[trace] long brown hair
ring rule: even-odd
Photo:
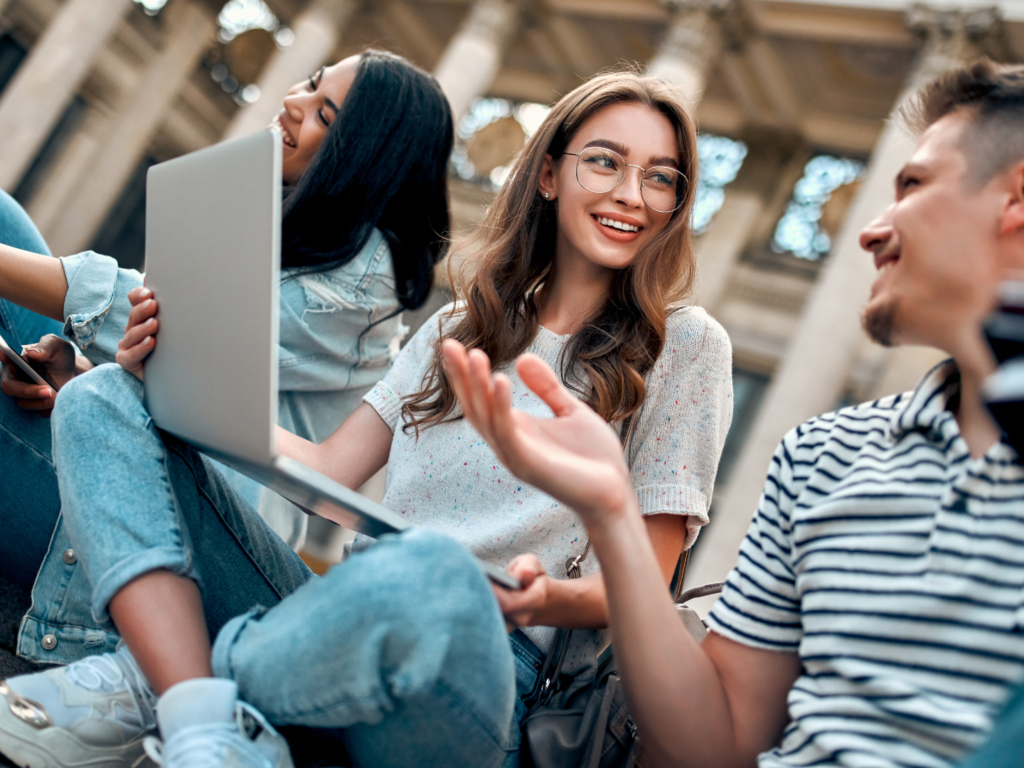
[[[664,81],[626,70],[597,76],[560,99],[515,161],[511,173],[488,212],[483,224],[455,250],[466,255],[465,265],[473,268],[455,311],[462,316],[452,329],[437,338],[434,357],[419,390],[403,404],[404,429],[417,430],[451,419],[457,401],[441,364],[440,345],[442,338],[452,338],[487,353],[495,370],[518,357],[536,337],[545,285],[553,275],[557,228],[556,203],[542,198],[537,186],[546,154],[560,160],[574,134],[587,119],[606,106],[621,103],[643,104],[666,116],[675,130],[682,172],[686,178],[680,204],[667,225],[640,249],[632,263],[615,274],[608,298],[571,338],[561,357],[562,380],[610,423],[636,413],[645,398],[644,376],[650,371],[664,347],[668,306],[688,294],[694,281],[695,265],[690,223],[698,170],[695,129],[679,94]]]

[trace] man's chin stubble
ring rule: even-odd
[[[894,345],[894,334],[896,307],[892,301],[873,306],[869,303],[862,312],[861,323],[864,330],[871,339],[883,346],[890,347]]]

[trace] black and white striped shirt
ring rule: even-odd
[[[788,433],[774,455],[763,494],[734,570],[708,620],[712,630],[745,645],[799,654],[804,670],[788,696],[790,721],[779,747],[760,756],[761,768],[826,764],[850,766],[947,766],[982,741],[1009,690],[1024,674],[1024,470],[1005,441],[993,446],[983,458],[972,459],[947,403],[959,393],[959,374],[951,361],[934,369],[914,392],[852,407],[812,419]]]

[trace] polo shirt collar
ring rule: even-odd
[[[891,440],[898,441],[911,431],[922,432],[933,440],[941,439],[943,432],[943,425],[954,417],[948,406],[952,398],[959,396],[960,390],[960,373],[953,359],[948,359],[932,368],[908,397],[904,396],[903,402],[891,419],[889,429]]]

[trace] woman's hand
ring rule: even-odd
[[[22,356],[43,371],[44,375],[58,389],[81,371],[76,366],[76,350],[72,343],[53,334],[48,334],[34,344],[24,346]],[[15,398],[18,405],[27,410],[37,411],[44,416],[49,416],[53,408],[56,396],[55,388],[30,381],[18,367],[0,351],[0,360],[3,366],[0,376],[0,392]]]
[[[635,500],[619,437],[592,409],[572,396],[549,366],[536,356],[527,354],[517,360],[517,370],[524,383],[552,409],[555,419],[539,419],[511,408],[511,382],[502,374],[491,376],[488,357],[479,350],[466,351],[457,341],[445,340],[442,349],[445,368],[465,416],[491,447],[499,459],[513,474],[576,510],[588,527],[610,521],[610,517],[635,508]]]
[[[115,358],[118,364],[141,380],[143,376],[144,361],[153,350],[156,342],[155,336],[159,327],[159,322],[156,318],[158,304],[152,296],[152,291],[144,287],[139,287],[129,292],[128,297],[132,306],[126,327],[124,336],[118,345],[118,351]]]
[[[549,597],[549,588],[551,581],[539,560],[531,554],[517,556],[505,569],[509,574],[519,579],[522,588],[515,592],[496,585],[492,586],[501,610],[504,616],[507,630],[511,632],[518,627],[534,625],[536,616],[547,606]]]

